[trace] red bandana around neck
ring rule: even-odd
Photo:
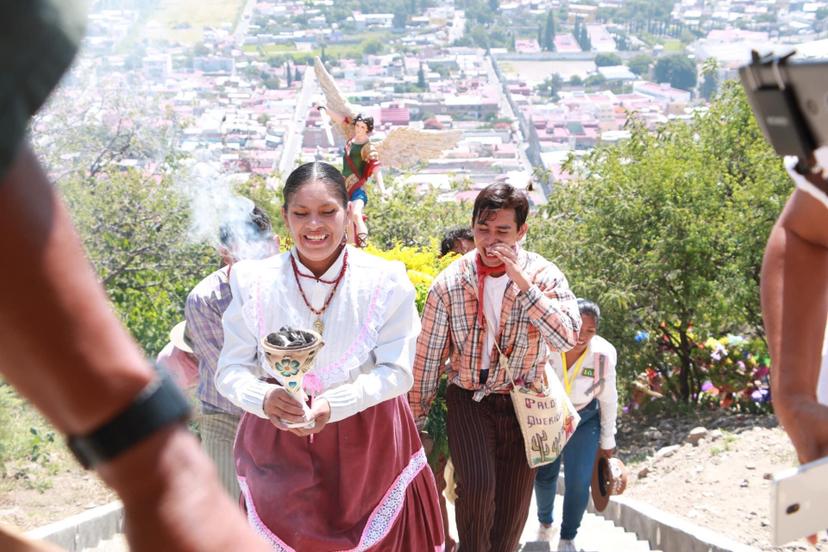
[[[479,251],[478,251],[475,257],[477,274],[478,300],[478,321],[482,329],[486,332],[484,309],[484,280],[486,276],[490,276],[499,273],[505,272],[505,265],[501,263],[500,265],[493,267],[489,267],[482,262]]]

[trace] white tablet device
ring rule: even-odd
[[[828,457],[775,474],[772,482],[771,497],[771,515],[772,543],[777,546],[810,535],[819,533],[828,529]]]

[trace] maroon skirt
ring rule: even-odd
[[[277,429],[268,421],[251,414],[244,414],[239,427],[235,445],[236,466],[245,510],[251,525],[278,551],[292,552],[377,551],[442,551],[444,546],[444,532],[435,483],[430,470],[405,397],[399,396],[336,423],[329,424],[311,440]]]

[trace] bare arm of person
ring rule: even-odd
[[[6,260],[0,282],[0,373],[66,434],[86,434],[114,417],[131,403],[135,397],[155,376],[140,350],[121,325],[86,258],[67,211],[28,146],[21,147],[8,170],[0,176],[0,204],[4,210],[0,222],[0,247]],[[250,530],[235,505],[224,494],[211,463],[201,451],[196,439],[179,424],[160,431],[108,462],[98,465],[99,474],[123,499],[132,550],[266,550],[265,545]]]
[[[381,195],[385,196],[387,191],[386,187],[385,187],[381,168],[378,167],[373,174]]]
[[[330,110],[326,105],[318,105],[317,109],[326,113],[327,115],[340,131],[346,140],[353,138],[353,130],[352,121],[350,121],[346,115]]]
[[[335,124],[340,125],[345,124],[346,116],[330,109],[326,105],[321,105],[317,107],[317,109],[326,111],[325,112]]]
[[[828,454],[828,407],[817,403],[816,392],[821,362],[821,353],[828,310],[828,208],[804,191],[795,190],[771,233],[766,250],[762,269],[761,288],[762,309],[772,362],[771,380],[774,405],[777,416],[793,442],[801,462],[807,462]]]

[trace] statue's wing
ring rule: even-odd
[[[353,106],[348,102],[336,85],[335,81],[325,68],[318,56],[314,61],[314,66],[316,77],[326,99],[326,107],[343,117],[353,120],[357,113]],[[335,125],[339,132],[344,136],[346,140],[352,138],[353,131],[352,126],[342,122]]]
[[[398,127],[391,131],[386,138],[376,145],[379,162],[385,167],[401,169],[407,168],[419,162],[434,159],[439,157],[456,146],[462,137],[462,132],[458,130],[448,131],[427,131],[414,129],[406,127]]]

